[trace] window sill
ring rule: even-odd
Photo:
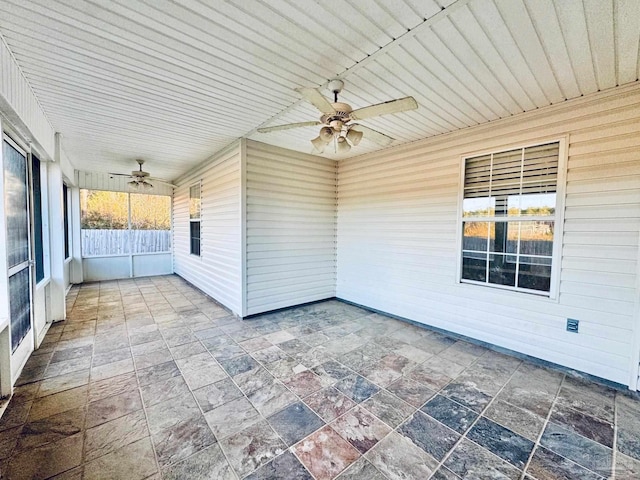
[[[518,290],[511,288],[494,284],[489,284],[464,280],[457,280],[456,285],[470,292],[476,292],[480,294],[484,291],[494,294],[516,299],[540,301],[546,303],[559,303],[559,295],[546,292],[539,292],[531,290]]]

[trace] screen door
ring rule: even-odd
[[[11,348],[14,359],[12,365],[20,366],[33,349],[33,337],[31,323],[31,271],[28,175],[27,155],[20,147],[5,136],[3,143],[4,195],[6,221],[7,257],[9,292]]]

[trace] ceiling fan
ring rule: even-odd
[[[382,146],[386,146],[395,140],[391,137],[361,124],[351,122],[368,119],[377,116],[401,112],[415,109],[419,106],[413,97],[407,97],[389,101],[353,110],[350,105],[338,101],[338,95],[344,87],[344,82],[338,78],[329,82],[328,87],[334,96],[334,101],[330,102],[317,88],[298,88],[294,89],[306,100],[317,108],[322,114],[319,121],[301,122],[275,126],[258,128],[257,132],[266,133],[308,126],[323,125],[318,136],[311,141],[316,152],[323,153],[326,146],[333,142],[337,153],[346,153],[354,146],[359,144],[363,136]]]
[[[152,182],[164,184],[176,188],[176,186],[167,181],[152,177],[151,178],[148,172],[143,171],[142,167],[145,160],[135,159],[139,166],[139,170],[133,170],[130,174],[112,173],[108,174],[112,176],[122,176],[131,178],[127,185],[137,189],[149,189],[153,187]]]

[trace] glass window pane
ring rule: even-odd
[[[550,193],[546,194],[530,194],[522,195],[520,199],[520,215],[527,216],[550,216],[555,214],[556,197],[556,193]]]
[[[548,292],[550,289],[551,267],[551,258],[546,258],[530,257],[522,256],[520,260],[518,279],[518,287],[528,289]]]
[[[507,197],[507,209],[506,216],[520,216],[520,211],[521,195],[512,195]]]
[[[25,268],[20,271],[9,278],[9,288],[10,326],[12,351],[15,351],[31,329],[30,312],[30,303],[29,268]]]
[[[520,254],[531,255],[551,256],[553,252],[554,221],[544,222],[540,221],[538,222],[521,222],[520,230]]]
[[[489,241],[489,252],[506,253],[508,248],[508,243],[507,239],[508,231],[508,222],[493,222],[490,224]]]
[[[472,280],[486,282],[487,253],[471,252],[463,252],[462,265],[462,279]]]
[[[108,255],[125,255],[130,253],[128,223],[129,210],[128,203],[128,194],[123,192],[116,192],[81,189],[80,193],[81,201],[81,221],[82,255],[86,257]]]
[[[9,268],[29,260],[29,244],[28,227],[29,229],[27,178],[26,171],[26,158],[7,142],[3,142],[4,172],[4,195],[7,235],[7,259]]]
[[[507,229],[503,233],[506,237],[504,244],[504,252],[516,254],[518,246],[518,239],[520,222],[503,222],[503,228]]]
[[[511,286],[515,286],[516,260],[516,255],[489,254],[489,283]]]
[[[201,215],[201,197],[200,184],[190,187],[190,206],[189,204],[190,219],[200,219]]]
[[[144,253],[165,252],[170,251],[171,245],[170,219],[171,211],[171,198],[167,196],[142,194],[131,193],[130,195],[131,209],[131,245],[133,253]]]
[[[477,198],[465,198],[463,201],[463,216],[466,217],[489,216],[493,216],[495,211],[495,198],[491,197],[481,197]]]
[[[463,227],[463,250],[483,251],[487,251],[487,237],[490,223],[486,222],[464,222]]]
[[[194,255],[200,255],[200,221],[190,221],[190,253]]]

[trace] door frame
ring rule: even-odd
[[[15,383],[28,359],[35,348],[34,316],[34,304],[33,300],[34,290],[33,286],[34,276],[33,245],[33,235],[31,231],[33,227],[32,216],[32,190],[31,185],[30,148],[21,144],[5,132],[2,133],[2,143],[6,142],[13,148],[19,152],[25,159],[25,172],[27,195],[26,199],[28,224],[27,232],[29,249],[28,260],[20,264],[10,268],[7,266],[6,272],[7,278],[7,291],[10,277],[26,268],[29,275],[29,321],[30,327],[29,331],[16,350],[12,351],[13,347],[9,341],[9,352],[11,360],[11,384]],[[8,326],[9,339],[11,338],[10,331],[11,318],[9,318],[9,328]],[[2,235],[8,235],[5,223],[5,230]],[[4,169],[4,156],[1,167]],[[4,187],[2,201],[4,202]],[[7,296],[9,302],[12,300]]]

